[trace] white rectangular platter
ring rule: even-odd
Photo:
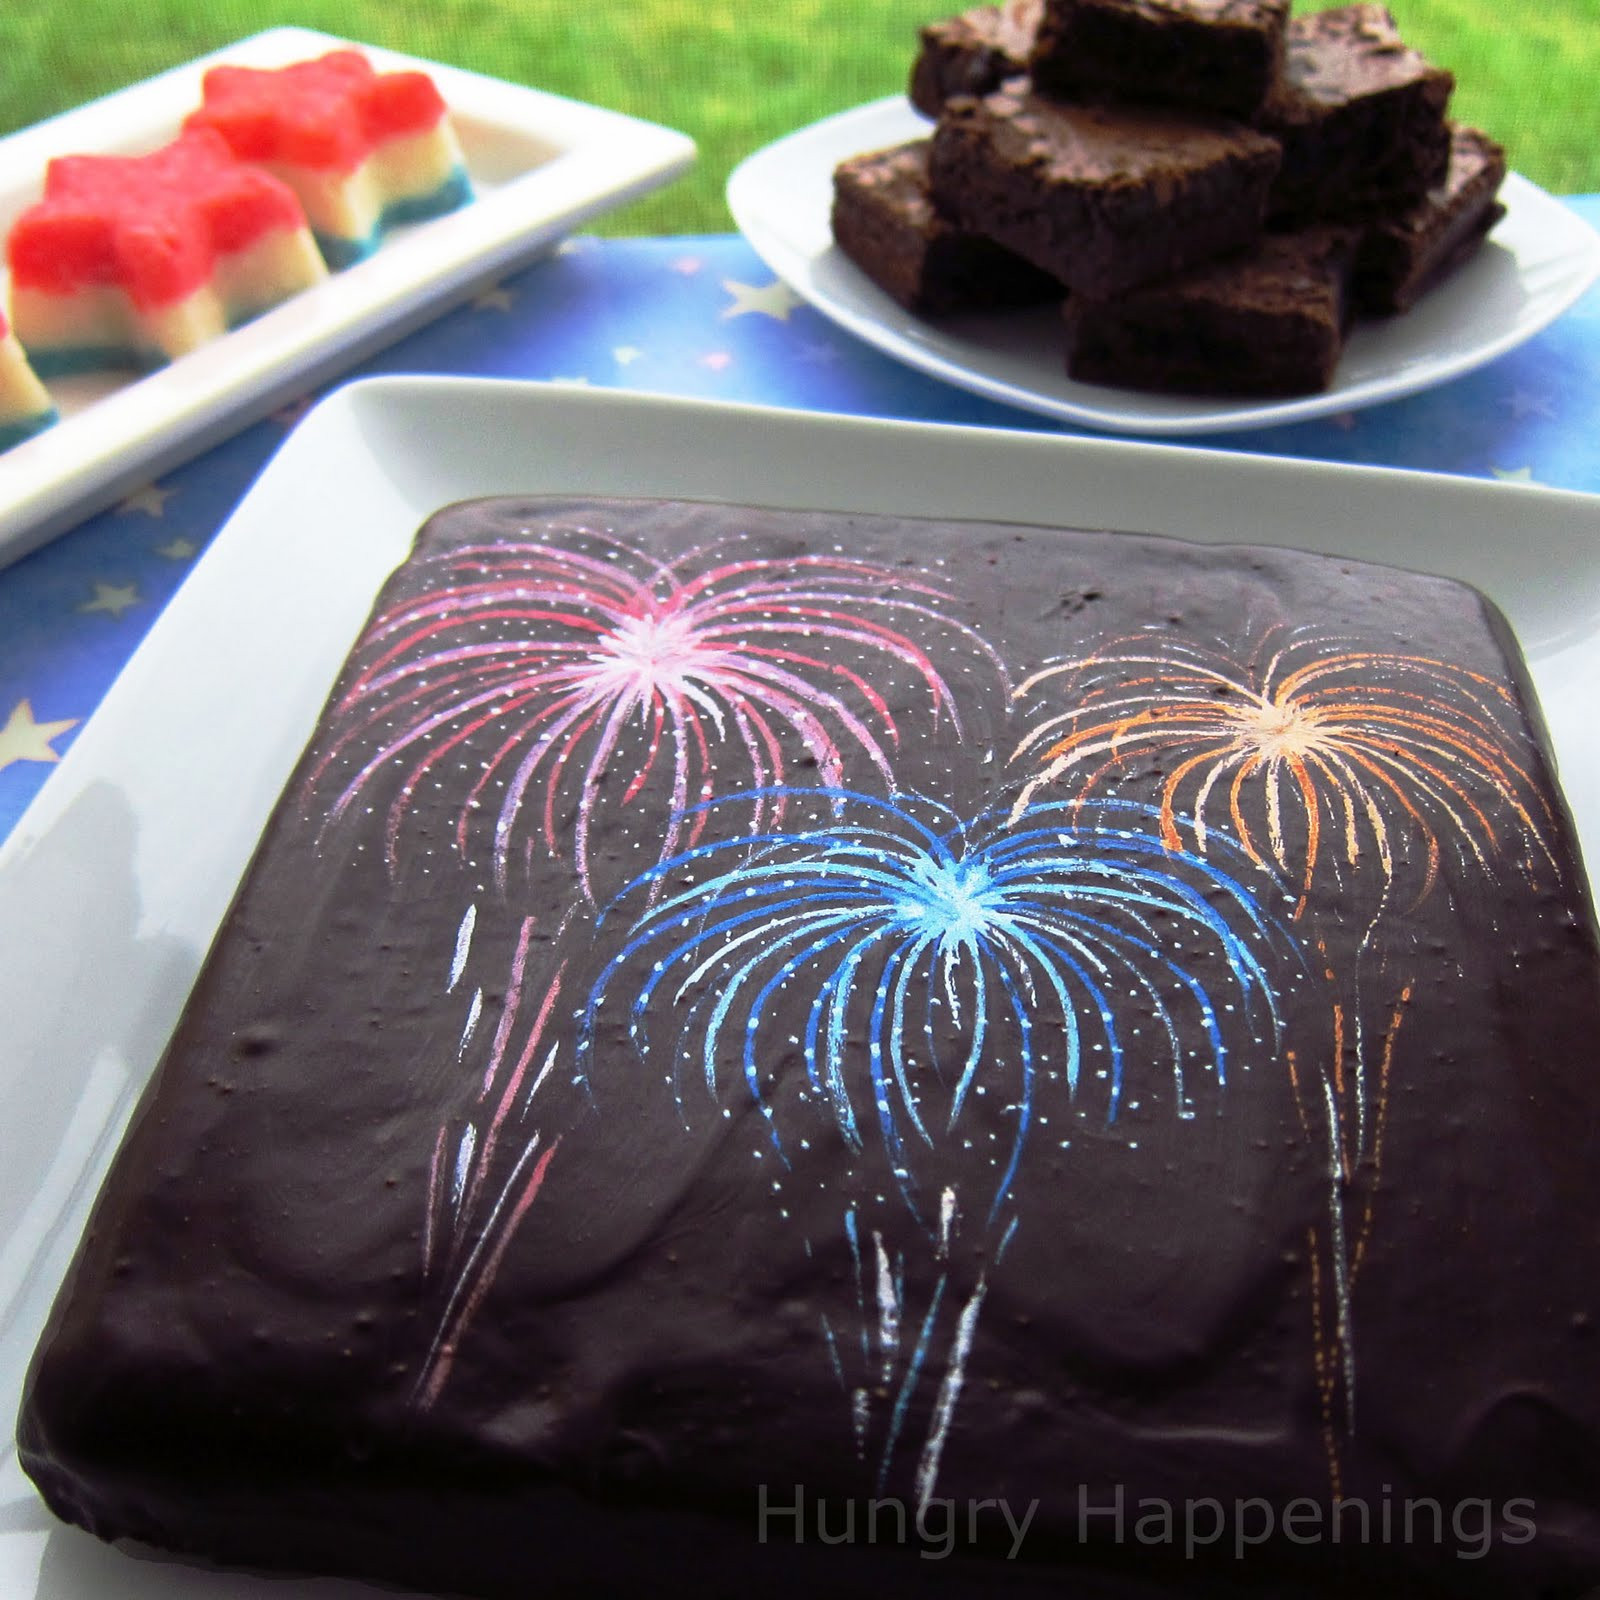
[[[801,508],[991,519],[1165,533],[1208,542],[1284,545],[1429,570],[1477,583],[1508,613],[1530,662],[1589,863],[1600,862],[1600,749],[1591,714],[1600,675],[1600,499],[1555,491],[1116,441],[831,417],[551,385],[387,379],[349,385],[321,404],[293,434],[194,571],[0,853],[0,1390],[10,1418],[29,1356],[128,1113],[158,1057],[261,830],[383,579],[406,555],[418,524],[444,504],[478,495],[560,493],[685,497]],[[21,1474],[8,1439],[0,1460],[0,1592],[10,1600],[267,1600],[347,1600],[379,1593],[346,1583],[256,1578],[116,1551],[54,1521]]]
[[[358,45],[378,69],[429,72],[451,110],[475,193],[474,201],[447,216],[393,230],[372,256],[157,372],[76,378],[49,385],[63,419],[55,427],[0,454],[0,564],[15,559],[113,499],[126,488],[194,454],[546,249],[581,223],[667,182],[693,163],[695,144],[682,133],[588,104],[390,51]],[[0,140],[0,239],[20,212],[40,197],[47,161],[67,154],[138,154],[174,138],[185,115],[198,106],[204,71],[221,63],[271,69],[350,44],[310,29],[277,28]]]

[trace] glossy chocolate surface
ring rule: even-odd
[[[659,503],[486,501],[441,511],[386,590],[266,835],[103,1194],[28,1381],[21,1458],[57,1512],[98,1532],[275,1568],[356,1572],[457,1593],[583,1595],[670,1584],[701,1592],[1158,1595],[1573,1595],[1600,1576],[1596,1072],[1600,985],[1590,900],[1514,644],[1492,607],[1457,583],[1311,555],[1084,532]],[[1367,1505],[1370,1537],[1253,1539],[1263,1512],[1328,1520],[1337,1495]],[[957,1516],[952,1545],[866,1534],[869,1502]],[[1200,1496],[1227,1511],[1227,1534],[1184,1549],[1184,1507]],[[1398,1537],[1402,1506],[1443,1507],[1442,1536]]]

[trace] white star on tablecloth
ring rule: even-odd
[[[625,345],[616,347],[612,350],[613,359],[621,366],[627,367],[644,355],[644,351],[637,347]]]
[[[724,320],[747,314],[767,315],[779,321],[787,321],[791,311],[803,302],[780,279],[763,286],[754,286],[731,279],[724,279],[721,286],[733,297],[734,303],[722,311],[721,316]]]
[[[155,553],[168,560],[181,561],[192,558],[198,551],[199,546],[186,538],[178,537],[161,546],[157,546]]]
[[[175,491],[151,482],[134,491],[118,503],[116,509],[119,514],[131,514],[137,512],[156,518],[164,516],[165,503],[174,495]]]
[[[80,613],[102,613],[118,618],[126,611],[138,605],[140,601],[136,584],[113,585],[97,581],[94,586],[94,598],[76,607]]]
[[[14,706],[4,727],[0,727],[0,771],[15,762],[30,761],[53,764],[60,761],[61,755],[52,748],[52,741],[77,725],[81,719],[66,719],[41,723],[36,720],[29,700],[24,699]]]

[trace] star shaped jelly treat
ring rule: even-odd
[[[37,371],[44,377],[105,367],[158,365],[179,357],[326,276],[298,200],[272,175],[238,161],[220,135],[199,129],[143,157],[74,155],[49,162],[43,199],[19,216],[7,241],[15,328]]]
[[[359,51],[340,50],[278,69],[219,66],[208,71],[203,82],[203,105],[185,125],[215,129],[241,158],[262,164],[296,190],[328,265],[337,270],[369,254],[393,225],[431,218],[455,209],[472,197],[470,182],[447,108],[431,78],[417,71],[378,73]]]

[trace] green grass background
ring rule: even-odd
[[[666,123],[694,136],[702,154],[692,175],[606,220],[601,230],[614,233],[721,232],[732,228],[722,197],[727,174],[743,155],[823,115],[904,88],[919,23],[965,8],[956,0],[778,0],[766,5],[714,0],[364,0],[0,0],[0,132],[10,131],[273,25],[292,23],[497,75]],[[1600,192],[1600,0],[1390,0],[1406,38],[1458,77],[1454,114],[1487,130],[1508,145],[1514,167],[1554,193]],[[1323,9],[1331,0],[1298,0],[1297,10]]]

